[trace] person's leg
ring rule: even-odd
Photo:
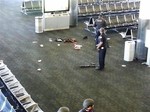
[[[102,69],[106,68],[105,67],[105,59],[106,53],[106,49],[103,49],[103,57],[102,61],[103,59],[102,65],[103,65]]]
[[[103,67],[103,50],[101,48],[99,51],[99,69],[102,69]]]
[[[99,54],[99,69],[102,70],[104,69],[105,65],[105,61],[106,49],[100,49]]]

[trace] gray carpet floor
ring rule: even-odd
[[[146,66],[141,64],[141,61],[126,62],[123,60],[124,54],[124,43],[127,39],[122,39],[118,33],[112,31],[107,33],[107,34],[110,39],[109,43],[112,47],[107,50],[106,61],[106,66],[105,70],[101,72],[97,71],[93,68],[81,68],[78,66],[91,63],[97,63],[98,59],[98,55],[95,49],[94,37],[89,33],[84,30],[84,26],[83,21],[79,21],[78,25],[67,30],[45,32],[41,34],[35,33],[35,16],[41,15],[37,13],[35,14],[24,15],[20,11],[21,0],[0,0],[0,27],[1,25],[0,34],[0,60],[4,60],[4,62],[16,77],[26,89],[29,94],[30,94],[34,101],[38,103],[41,108],[44,112],[56,112],[60,106],[66,106],[70,108],[71,112],[78,112],[82,108],[82,104],[83,100],[87,98],[91,98],[95,100],[95,111],[98,112],[150,112],[150,69]],[[78,44],[81,44],[83,47],[79,50],[75,50],[72,43],[67,43],[59,42],[60,46],[57,46],[58,42],[54,42],[56,38],[76,38]],[[88,39],[83,39],[84,36],[88,36]],[[49,40],[50,37],[53,41],[51,43]],[[36,70],[40,67],[41,71]],[[122,65],[126,65],[126,67],[122,67]],[[39,59],[42,62],[38,62]],[[43,47],[40,46],[42,43]]]

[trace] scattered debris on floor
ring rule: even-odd
[[[52,38],[49,38],[49,42],[52,42]]]
[[[44,45],[42,44],[40,44],[40,47],[44,47]]]
[[[110,40],[110,38],[107,38],[107,40]]]
[[[65,44],[66,43],[72,43],[77,42],[76,38],[67,38],[63,40]]]
[[[82,45],[75,43],[74,44],[74,49],[79,50],[82,48]]]
[[[38,60],[39,63],[43,61],[42,60]]]
[[[32,42],[33,44],[38,43],[37,41],[34,41]]]
[[[126,65],[122,65],[122,67],[126,67]]]
[[[54,41],[58,42],[71,43],[77,42],[76,38],[69,38],[61,39],[63,38],[58,38]],[[49,41],[50,41],[50,40],[49,39]]]
[[[62,42],[64,40],[60,38],[58,38],[54,41],[58,42]]]
[[[88,64],[80,65],[80,68],[93,68],[94,67],[95,69],[96,65],[95,63],[92,63]]]
[[[37,71],[41,71],[41,68],[38,68]]]

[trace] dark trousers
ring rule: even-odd
[[[104,69],[105,65],[105,58],[106,52],[106,48],[102,49],[101,49],[97,52],[99,52],[99,69]]]

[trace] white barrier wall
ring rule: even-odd
[[[69,29],[69,25],[70,19],[69,13],[55,14],[46,13],[44,14],[43,15],[43,23],[44,31],[46,31],[59,30],[64,29]]]

